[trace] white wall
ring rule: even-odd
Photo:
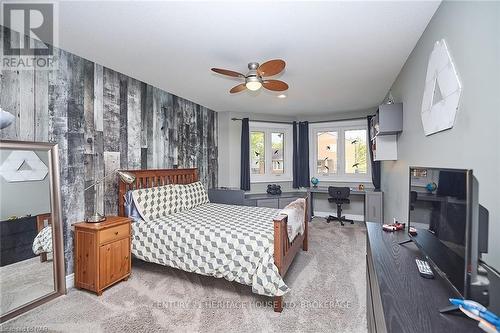
[[[373,115],[377,112],[377,108],[376,106],[367,109],[336,112],[326,115],[305,115],[297,117],[301,121],[308,121],[312,122],[314,121],[337,120],[343,120],[351,118],[365,117],[369,115]]]
[[[479,202],[490,211],[489,253],[485,259],[493,266],[500,270],[500,197],[498,193],[500,186],[500,31],[500,2],[443,2],[411,54],[391,89],[396,101],[404,103],[404,129],[398,140],[398,160],[394,162],[382,162],[382,189],[385,193],[385,221],[389,221],[393,216],[405,221],[407,217],[408,183],[408,165],[460,168],[471,168],[479,182]],[[453,129],[425,137],[421,123],[420,111],[428,58],[434,43],[443,37],[446,41],[453,57],[463,85],[463,93],[461,103]]]

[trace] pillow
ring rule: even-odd
[[[135,205],[132,195],[133,190],[129,190],[124,196],[124,201],[125,213],[127,217],[132,218],[134,222],[136,222],[141,219],[142,219],[142,217],[138,211],[136,206]]]
[[[168,215],[178,212],[183,210],[181,199],[175,185],[170,184],[170,185],[141,189],[132,191],[132,196],[135,205],[138,211],[144,220],[149,221]]]
[[[181,199],[182,203],[183,209],[191,209],[198,206],[209,202],[208,195],[202,183],[200,181],[184,185],[176,185],[180,194]]]

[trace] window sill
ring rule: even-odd
[[[291,182],[294,180],[291,178],[284,178],[278,177],[276,178],[261,179],[255,180],[251,180],[250,183],[278,183],[287,182]]]
[[[371,178],[367,179],[368,178],[357,178],[333,177],[323,177],[313,176],[318,179],[320,183],[323,182],[330,183],[328,182],[339,183],[366,183],[371,184],[372,182]]]

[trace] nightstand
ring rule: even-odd
[[[131,255],[130,251],[131,241],[131,219],[126,217],[108,216],[105,222],[97,223],[88,223],[82,222],[74,224],[75,230],[74,250],[75,264],[75,287],[85,289],[95,292],[97,295],[101,295],[104,289],[122,280],[127,280],[130,275],[131,269]]]

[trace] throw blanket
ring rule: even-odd
[[[287,221],[287,230],[289,241],[292,242],[298,234],[303,235],[305,228],[305,199],[300,198],[287,205],[280,213],[288,216]]]
[[[41,254],[42,253],[48,253],[52,252],[52,229],[50,225],[42,229],[35,238],[33,244],[32,249],[35,255]]]

